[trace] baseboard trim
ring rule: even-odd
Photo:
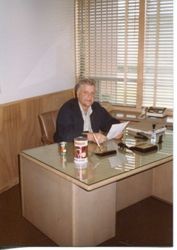
[[[0,189],[0,194],[3,193],[3,192],[8,190],[14,186],[18,184],[19,184],[19,178],[14,179],[13,181],[11,181],[1,188]]]

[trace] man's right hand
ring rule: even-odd
[[[95,139],[95,138],[96,137],[98,141],[100,144],[106,141],[107,140],[106,136],[101,133],[94,133],[95,134],[93,135],[93,133],[88,132],[90,133],[87,134],[88,141],[92,141],[96,143],[97,143]],[[95,136],[94,138],[94,135],[96,135]]]

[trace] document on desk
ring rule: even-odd
[[[124,129],[125,129],[129,122],[128,120],[127,122],[123,122],[118,124],[113,124],[110,129],[107,135],[107,139],[109,140],[115,138],[118,134],[122,133]]]

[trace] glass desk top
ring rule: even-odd
[[[110,150],[114,149],[118,152],[114,155],[101,157],[94,154],[99,150],[98,146],[94,143],[89,143],[88,148],[88,162],[84,163],[76,163],[74,160],[74,147],[73,143],[67,143],[67,151],[64,156],[60,155],[58,151],[58,143],[54,144],[42,146],[35,148],[29,149],[22,152],[23,155],[28,156],[44,164],[49,168],[55,169],[59,174],[61,173],[67,176],[67,179],[71,180],[75,180],[78,185],[88,190],[91,190],[102,185],[107,184],[146,170],[152,168],[168,161],[172,160],[173,150],[173,136],[172,131],[166,131],[163,137],[163,142],[158,146],[158,150],[154,152],[144,153],[145,154],[131,151],[127,149],[125,150],[120,150],[118,147],[118,141],[114,140],[111,140],[104,143],[103,146],[105,150]],[[126,135],[123,140],[128,144],[134,145],[143,140],[135,139],[134,136]]]

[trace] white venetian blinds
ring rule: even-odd
[[[173,0],[146,0],[146,20],[145,35],[144,58],[144,69],[143,92],[143,105],[146,106],[154,105],[155,106],[166,106],[169,108],[173,108]]]
[[[89,77],[94,78],[97,82],[98,101],[108,101],[114,104],[125,106],[129,106],[137,108],[143,105],[149,106],[151,105],[172,107],[172,46],[172,0],[92,0],[76,0],[76,68],[77,78]],[[168,98],[166,94],[166,100],[163,104],[160,100],[165,100],[162,96],[164,92],[168,92]]]

